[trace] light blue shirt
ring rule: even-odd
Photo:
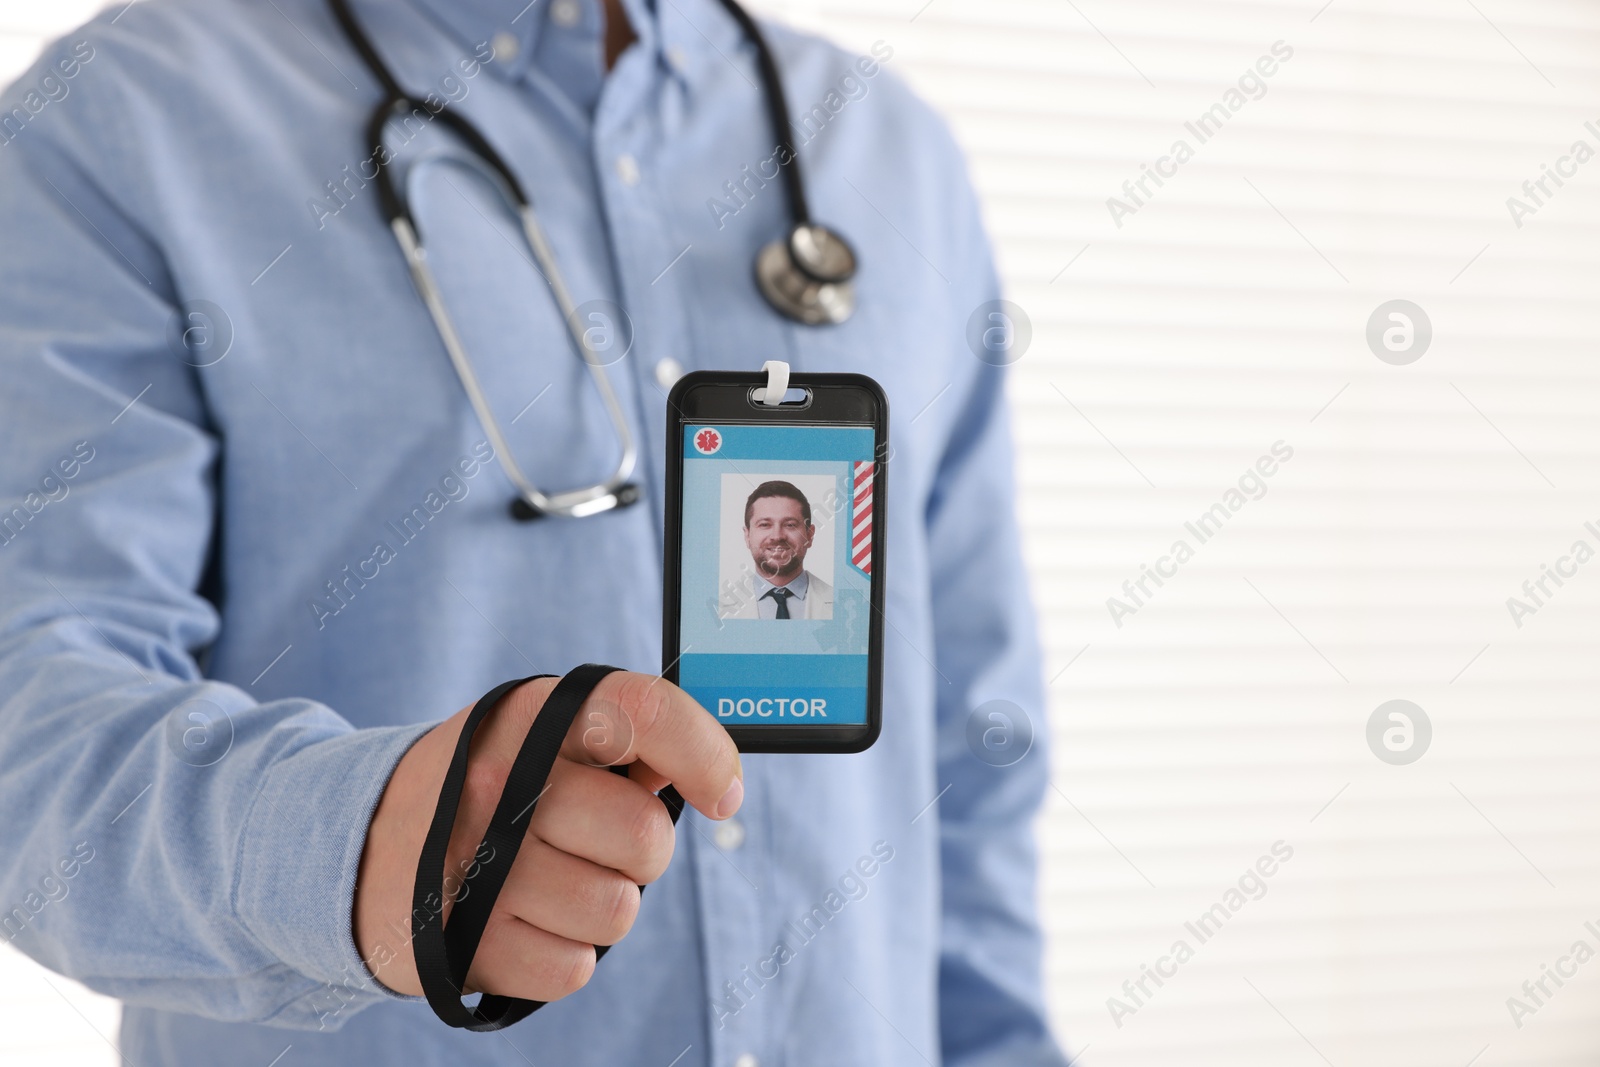
[[[513,522],[511,494],[379,213],[362,131],[377,88],[318,0],[152,0],[111,10],[56,45],[5,94],[0,124],[0,890],[6,939],[51,968],[125,1001],[121,1049],[139,1067],[232,1064],[359,1064],[731,1066],[747,1052],[763,1065],[1061,1065],[1043,1016],[1031,823],[1047,781],[1043,739],[1015,766],[991,767],[969,748],[969,715],[987,700],[1015,701],[1043,732],[1041,665],[1019,557],[1002,375],[968,348],[967,318],[998,286],[964,163],[942,124],[899,82],[887,44],[870,63],[811,38],[773,27],[815,213],[860,251],[859,310],[843,327],[808,329],[774,315],[753,286],[752,259],[788,218],[751,50],[715,0],[628,1],[638,41],[603,78],[595,11],[560,26],[551,0],[360,0],[357,11],[405,85],[455,106],[486,133],[527,185],[578,300],[611,300],[629,309],[635,337],[609,373],[641,446],[641,505],[590,519]],[[594,661],[658,670],[665,401],[658,367],[755,369],[772,357],[807,371],[864,371],[883,383],[892,405],[883,736],[867,754],[747,756],[742,835],[686,815],[669,872],[645,895],[636,926],[580,992],[498,1035],[456,1031],[369,980],[352,939],[350,905],[367,822],[390,771],[419,734],[505,679]],[[413,188],[433,262],[519,463],[547,490],[598,481],[617,458],[609,419],[499,203],[468,170],[435,166]]]
[[[809,588],[811,576],[809,571],[804,570],[784,587],[790,595],[786,599],[789,606],[790,618],[801,619],[806,618],[805,607],[806,594]],[[779,587],[755,573],[757,616],[762,619],[776,619],[778,599],[772,592]]]

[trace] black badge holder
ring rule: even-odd
[[[795,409],[806,414],[794,424],[870,426],[874,432],[871,502],[873,527],[870,561],[872,580],[863,616],[868,629],[867,723],[845,727],[723,724],[742,753],[856,753],[872,747],[881,731],[886,580],[885,535],[887,528],[888,399],[878,383],[864,374],[823,372],[792,375],[788,362],[768,359],[759,372],[695,371],[681,377],[668,396],[666,495],[667,519],[664,534],[664,564],[662,677],[678,685],[683,651],[680,640],[683,593],[680,582],[684,538],[682,511],[684,426],[689,424],[770,425],[789,421]],[[803,403],[784,400],[792,388],[807,394]]]
[[[471,740],[480,723],[512,689],[528,681],[553,675],[537,675],[505,682],[479,699],[463,725],[419,859],[413,895],[412,930],[416,968],[427,999],[435,1014],[449,1026],[482,1033],[514,1025],[546,1003],[485,993],[473,1008],[461,1003],[464,984],[495,903],[519,851],[533,813],[569,729],[584,701],[604,677],[620,668],[586,663],[565,675],[544,702],[521,747],[477,854],[490,849],[469,892],[456,902],[447,925],[443,922],[443,873],[449,841],[465,781]],[[659,793],[675,825],[685,806],[680,794],[670,784]],[[609,946],[595,946],[597,960],[605,955]],[[612,771],[627,776],[627,766],[612,766]]]

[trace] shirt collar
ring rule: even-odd
[[[677,76],[692,84],[709,63],[734,62],[748,79],[756,77],[755,65],[750,55],[742,55],[743,31],[718,0],[621,0],[638,40],[636,47]],[[500,76],[514,80],[522,75],[533,60],[540,35],[547,29],[556,0],[425,0],[411,1],[470,47],[482,42],[494,42],[502,33],[517,42],[516,56],[490,65]],[[596,17],[601,0],[569,0],[584,9],[586,17]]]
[[[810,571],[802,569],[801,573],[786,586],[797,600],[805,600],[809,589]],[[760,575],[756,573],[755,578],[758,585],[758,600],[765,596],[771,590],[776,587]]]

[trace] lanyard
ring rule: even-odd
[[[437,1016],[449,1026],[482,1033],[509,1027],[545,1005],[541,1002],[485,993],[476,1006],[468,1008],[461,1000],[463,986],[491,913],[525,837],[527,827],[569,729],[584,701],[604,677],[620,668],[586,663],[565,675],[542,705],[517,755],[480,848],[491,846],[471,892],[456,902],[447,927],[443,920],[443,873],[450,838],[465,781],[471,739],[482,721],[512,689],[543,674],[505,682],[481,698],[465,720],[420,857],[414,887],[412,926],[414,960],[427,999]],[[675,825],[685,805],[681,797],[670,784],[659,793]],[[596,959],[603,957],[610,946],[596,946]],[[613,766],[613,772],[626,775],[626,766]]]

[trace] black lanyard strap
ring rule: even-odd
[[[419,860],[413,896],[412,925],[414,959],[424,992],[436,1015],[449,1026],[480,1032],[493,1031],[513,1025],[546,1003],[485,993],[476,1006],[469,1008],[460,1001],[465,981],[495,903],[519,851],[533,813],[571,725],[585,700],[604,677],[620,668],[586,663],[565,675],[543,703],[517,755],[496,808],[476,855],[481,857],[471,888],[453,907],[448,927],[443,920],[443,878],[450,838],[465,781],[471,741],[478,726],[511,690],[544,674],[505,682],[481,697],[464,723]],[[660,794],[675,825],[682,811],[684,801],[669,784]],[[603,956],[609,946],[597,946],[596,959]],[[627,767],[612,767],[614,772],[626,775]]]

